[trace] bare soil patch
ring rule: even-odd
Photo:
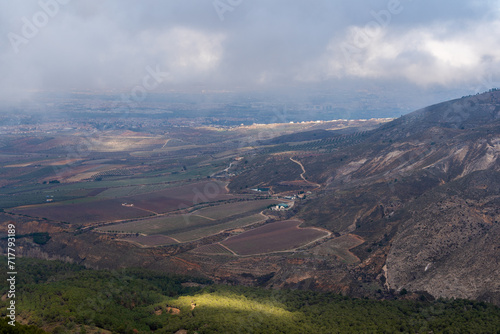
[[[314,228],[298,228],[301,222],[296,220],[290,220],[267,224],[263,226],[229,238],[221,243],[239,255],[247,255],[267,253],[294,249],[304,245],[329,234],[327,232]]]

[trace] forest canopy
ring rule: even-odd
[[[296,290],[271,290],[256,288],[216,285],[206,279],[178,276],[169,276],[161,273],[139,269],[128,269],[117,271],[87,269],[81,266],[54,261],[47,261],[23,258],[18,260],[18,278],[16,300],[18,307],[18,318],[31,326],[8,326],[6,320],[0,323],[2,333],[44,333],[40,328],[56,333],[96,333],[103,329],[118,333],[174,333],[182,328],[191,333],[348,333],[371,332],[398,333],[459,332],[496,333],[500,327],[500,308],[486,303],[463,300],[444,300],[426,301],[400,300],[380,301],[347,297],[336,294]],[[5,317],[8,300],[3,297],[1,316]],[[2,291],[7,291],[6,280],[2,279]]]

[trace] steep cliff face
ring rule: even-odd
[[[403,288],[414,291],[425,290],[435,296],[480,299],[500,304],[500,173],[496,171],[479,171],[427,193],[407,207],[411,218],[401,224],[387,257],[387,281],[390,287],[399,290]]]

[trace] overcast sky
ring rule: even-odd
[[[457,90],[470,93],[500,86],[500,2],[483,0],[442,0],[362,0],[356,1],[334,0],[164,0],[160,1],[112,0],[67,0],[15,1],[1,0],[0,8],[0,99],[27,97],[32,91],[57,91],[80,90],[103,91],[128,91],[138,85],[153,90],[192,89],[195,93],[204,90],[293,90],[298,88],[327,86],[340,87],[345,83],[362,88],[395,84],[408,90],[449,92]]]

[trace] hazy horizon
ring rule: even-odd
[[[127,94],[141,98],[150,93],[184,92],[191,94],[266,94],[272,97],[308,100],[317,95],[329,95],[332,101],[340,101],[348,91],[352,99],[360,99],[370,95],[368,102],[381,109],[380,100],[388,101],[406,112],[437,102],[483,91],[499,86],[500,62],[500,5],[494,1],[446,1],[442,2],[401,0],[347,2],[337,1],[267,1],[229,0],[174,2],[100,1],[39,0],[0,3],[0,69],[3,75],[0,81],[0,101],[7,103],[28,102],[39,92]]]

